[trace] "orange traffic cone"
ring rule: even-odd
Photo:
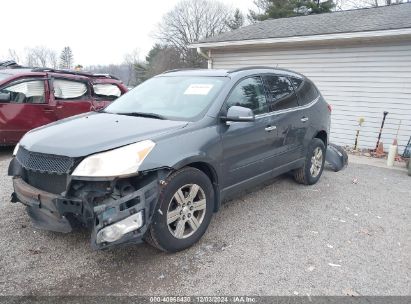
[[[375,155],[377,157],[384,157],[385,155],[383,144],[383,143],[384,142],[380,141],[376,150]]]

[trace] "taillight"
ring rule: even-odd
[[[327,107],[330,113],[332,112],[332,108],[330,104],[327,104]]]

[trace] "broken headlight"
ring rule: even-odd
[[[16,156],[19,148],[19,144],[18,142],[13,151],[13,154],[11,155]]]
[[[118,240],[128,233],[136,230],[140,228],[143,224],[143,216],[142,211],[134,214],[118,222],[108,226],[100,230],[97,234],[96,243],[108,242],[113,242]]]
[[[139,167],[146,157],[148,155],[155,145],[154,141],[148,140],[143,141],[132,144],[108,151],[91,155],[84,159],[76,168],[72,174],[73,176],[86,177],[117,177],[136,173]]]

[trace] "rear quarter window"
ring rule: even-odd
[[[269,105],[270,111],[278,111],[293,108],[298,106],[298,102],[292,84],[287,77],[283,76],[273,75],[264,75],[263,77],[266,90],[269,100]]]
[[[319,92],[315,86],[310,80],[306,79],[297,78],[291,77],[290,79],[294,86],[296,92],[298,96],[300,106],[302,106],[310,103],[316,99],[319,95]]]
[[[111,99],[113,100],[117,98],[121,95],[121,91],[117,85],[108,83],[103,83],[99,84],[93,84],[94,97],[96,98],[105,99]]]

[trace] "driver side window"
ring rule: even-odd
[[[29,80],[17,83],[1,89],[0,92],[4,97],[0,103],[29,104],[40,104],[45,103],[45,89],[43,80]]]
[[[267,104],[263,86],[261,78],[258,76],[247,78],[238,83],[234,89],[231,93],[227,101],[227,108],[234,106],[240,106],[248,108],[253,110],[254,114],[261,114],[267,112]]]

